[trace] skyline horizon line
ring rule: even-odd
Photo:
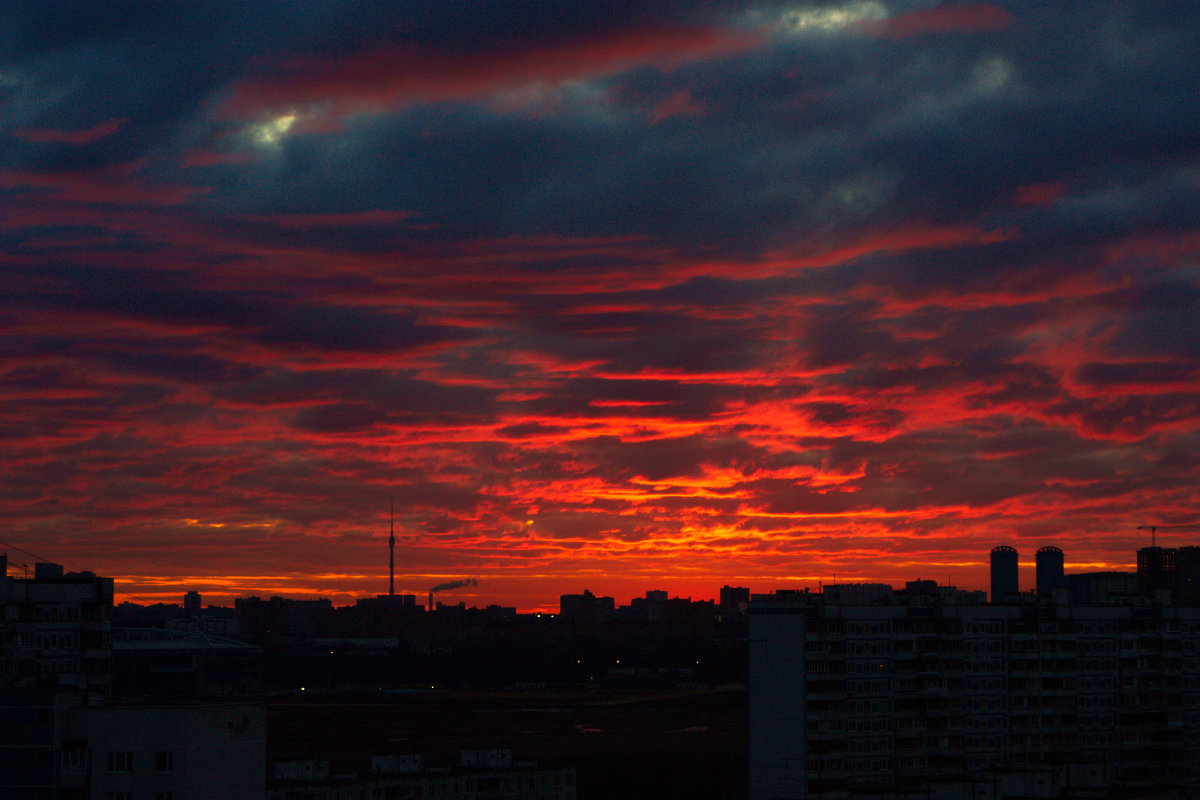
[[[713,585],[733,586],[767,582],[776,584],[771,589],[822,591],[823,586],[872,583],[894,586],[912,580],[934,580],[940,585],[971,591],[991,592],[989,553],[1000,547],[1012,547],[1018,551],[1018,570],[1023,575],[1037,568],[1036,551],[1050,547],[1065,551],[1061,546],[1010,539],[1025,548],[1000,543],[989,548],[980,560],[933,563],[923,561],[891,562],[886,569],[854,569],[842,564],[821,574],[795,575],[741,574],[734,576],[702,575],[687,571],[675,576],[665,570],[654,575],[620,576],[592,572],[576,576],[535,574],[528,576],[482,570],[454,589],[474,589],[480,582],[495,590],[489,592],[471,591],[465,596],[476,599],[491,596],[490,605],[515,608],[522,613],[556,613],[555,606],[545,600],[602,586],[596,596],[610,596],[627,604],[647,591],[672,591],[674,596],[716,601],[720,593]],[[352,606],[360,600],[402,595],[425,596],[430,590],[397,588],[390,570],[381,577],[366,571],[295,572],[281,575],[170,576],[112,572],[111,578],[133,585],[128,592],[114,586],[114,597],[120,602],[139,602],[144,605],[171,604],[190,590],[231,604],[239,599],[276,596],[291,600],[329,600],[336,607]],[[1064,570],[1096,572],[1135,572],[1136,560],[1100,560],[1083,558],[1064,562]],[[462,583],[463,570],[409,574],[408,579],[419,577],[423,583]],[[940,577],[924,578],[898,574],[902,569],[926,566],[926,573],[950,569]],[[524,579],[540,584],[557,583],[559,588],[549,591],[527,588],[518,592],[511,585]],[[0,544],[45,563],[67,567],[6,541]],[[375,592],[367,588],[382,580],[388,583],[388,593]],[[1158,525],[1158,529],[1197,527],[1192,525]],[[1134,552],[1155,547],[1173,549],[1155,544],[1135,548]],[[324,587],[310,585],[314,580],[333,583]],[[1190,547],[1186,535],[1176,547]],[[1033,574],[1021,582],[1034,586]],[[107,570],[77,570],[103,575]],[[10,566],[31,567],[8,559]],[[648,585],[659,585],[667,589],[644,589]],[[562,589],[576,577],[575,585]],[[1030,553],[1028,561],[1021,553]]]

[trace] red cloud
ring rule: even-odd
[[[1044,206],[1049,205],[1059,198],[1065,190],[1065,184],[1061,182],[1026,185],[1018,188],[1013,199],[1019,205],[1033,205]]]
[[[114,118],[98,124],[89,129],[76,131],[62,131],[50,129],[41,129],[23,128],[15,130],[13,134],[19,138],[29,141],[40,143],[66,143],[74,145],[85,145],[109,136],[116,132],[129,121],[124,118]]]
[[[181,159],[180,165],[185,168],[221,165],[235,165],[253,162],[258,160],[258,155],[250,152],[229,152],[193,149],[185,152]]]
[[[283,73],[241,85],[227,107],[234,114],[241,115],[308,104],[329,104],[321,113],[340,117],[358,111],[382,109],[426,101],[473,99],[510,88],[533,83],[554,84],[618,73],[646,64],[667,70],[691,61],[729,54],[752,48],[762,41],[762,36],[703,27],[655,26],[636,31],[613,34],[586,41],[567,41],[523,50],[454,54],[411,45],[392,45],[341,57],[296,58],[289,63]]]
[[[265,222],[285,228],[300,229],[315,227],[349,227],[369,225],[381,225],[398,223],[414,216],[414,211],[377,210],[356,212],[312,214],[243,215],[243,219],[258,222]]]
[[[885,21],[863,24],[862,29],[869,33],[894,39],[902,39],[929,33],[942,33],[956,31],[996,31],[1005,29],[1011,24],[1013,17],[1004,9],[987,3],[967,3],[960,5],[941,5],[931,8],[904,13]]]
[[[703,106],[694,100],[689,91],[685,89],[677,92],[655,105],[650,114],[649,118],[652,123],[658,123],[672,116],[702,114],[705,110]]]
[[[74,204],[97,204],[171,206],[186,203],[193,194],[204,192],[206,188],[181,185],[153,185],[145,183],[136,173],[140,163],[135,162],[102,169],[71,172],[0,172],[0,187],[52,192],[62,202]]]
[[[1010,228],[986,230],[974,225],[936,226],[920,221],[913,221],[890,230],[860,231],[855,239],[829,248],[810,248],[809,252],[771,253],[757,268],[776,272],[797,267],[819,267],[848,262],[874,253],[899,252],[927,249],[945,249],[967,245],[991,244],[1017,238],[1017,232]]]

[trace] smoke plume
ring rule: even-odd
[[[429,590],[430,594],[440,591],[449,590],[473,586],[478,586],[478,580],[470,578],[462,580],[444,583],[435,586]]]

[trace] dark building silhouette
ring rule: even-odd
[[[1200,547],[1188,546],[1177,548],[1166,548],[1153,546],[1139,549],[1137,553],[1137,576],[1139,593],[1147,597],[1152,597],[1160,590],[1170,590],[1174,602],[1185,605],[1200,605]]]
[[[640,622],[660,623],[664,621],[665,615],[665,610],[668,600],[668,592],[660,590],[650,590],[645,593],[645,598],[632,598],[630,606],[630,617]]]
[[[734,587],[726,585],[721,588],[719,598],[720,611],[723,618],[730,619],[743,615],[751,599],[751,593],[749,587]]]
[[[1065,588],[1067,584],[1064,569],[1064,554],[1060,548],[1053,546],[1046,546],[1039,549],[1036,554],[1036,583],[1037,595],[1045,597],[1052,597],[1055,590]]]
[[[113,579],[86,572],[67,572],[58,564],[36,563],[32,580],[7,577],[6,561],[0,559],[0,798],[7,800],[84,800],[91,798],[263,797],[265,793],[265,711],[248,703],[212,702],[190,704],[153,696],[165,681],[216,694],[240,693],[257,687],[255,680],[219,683],[216,670],[225,664],[210,658],[199,664],[194,653],[163,647],[187,636],[155,628],[130,629],[143,647],[122,648],[112,624]],[[113,700],[114,690],[122,681],[138,699]],[[243,653],[258,649],[230,641],[229,646]],[[131,662],[140,675],[123,669]]]
[[[325,636],[332,630],[334,611],[331,601],[327,598],[315,600],[299,600],[287,599],[276,596],[266,600],[256,597],[236,599],[235,603],[242,635],[259,645],[310,642],[314,637]]]
[[[612,621],[615,609],[615,600],[611,597],[598,597],[585,588],[584,594],[574,595],[569,594],[560,596],[560,617],[569,622],[587,625],[593,625]]]
[[[329,760],[291,760],[274,762],[273,776],[268,784],[267,800],[293,800],[297,798],[429,798],[440,797],[479,800],[504,797],[514,800],[573,800],[577,797],[575,767],[540,767],[534,762],[514,762],[510,747],[462,750],[457,767],[427,767],[423,755],[408,753],[372,754],[369,766],[362,764],[356,772],[339,774],[331,769]]]
[[[205,633],[199,630],[182,631],[159,628],[113,628],[112,693],[114,697],[204,698],[252,695],[263,690],[264,656],[262,648],[227,637]]]
[[[5,689],[70,692],[86,699],[107,694],[111,680],[111,613],[113,597],[113,580],[89,572],[65,573],[61,564],[35,563],[34,579],[19,579],[6,576],[6,563],[0,573],[0,691]]]
[[[62,579],[64,575],[64,570],[62,565],[49,562],[39,562],[35,564],[34,579],[38,581],[49,581]]]
[[[916,580],[899,592],[880,585],[826,587],[823,593],[786,593],[772,601],[755,599],[748,610],[750,800],[816,799],[863,800],[1087,798],[1181,800],[1200,797],[1200,683],[1200,609],[1125,596],[1113,604],[1071,605],[1025,593],[991,605],[982,602],[982,592],[965,592]]]
[[[1016,595],[1019,591],[1018,568],[1018,553],[1015,548],[1005,545],[1001,545],[994,548],[991,552],[991,602],[1001,602],[1009,595]]]
[[[1116,604],[1138,596],[1137,577],[1135,573],[1114,571],[1074,574],[1068,576],[1068,602],[1072,605],[1101,605]]]
[[[1146,596],[1153,596],[1158,590],[1173,590],[1175,586],[1176,558],[1177,554],[1176,549],[1153,546],[1137,550],[1137,571],[1139,591]]]
[[[185,594],[183,604],[184,610],[187,614],[194,615],[200,613],[202,606],[202,599],[200,594],[195,591],[190,591]]]
[[[1176,602],[1187,605],[1200,605],[1200,547],[1194,546],[1184,546],[1177,549],[1175,568]]]

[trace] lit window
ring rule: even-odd
[[[154,771],[158,773],[170,773],[174,771],[173,764],[173,753],[168,751],[155,752],[154,759]]]

